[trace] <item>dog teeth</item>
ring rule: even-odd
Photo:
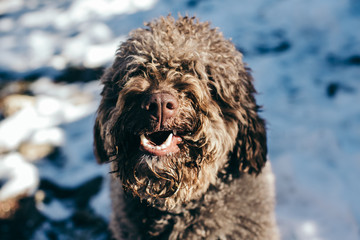
[[[140,136],[141,142],[143,145],[150,145],[150,141],[146,138],[144,134],[143,134]]]
[[[163,150],[169,147],[170,146],[172,141],[173,135],[171,132],[165,141],[165,142],[160,145],[156,146],[148,139],[146,138],[145,134],[142,134],[140,137],[141,144],[146,147],[157,150]]]
[[[172,141],[173,134],[171,132],[166,140],[161,146],[165,146],[165,148],[169,147]]]

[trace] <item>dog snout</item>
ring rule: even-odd
[[[156,121],[163,126],[167,121],[175,116],[177,112],[178,108],[179,105],[177,100],[172,94],[166,93],[154,93],[149,95],[143,100],[142,105],[141,104],[142,109],[146,111],[151,119]]]

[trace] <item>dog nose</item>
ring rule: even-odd
[[[156,120],[163,125],[167,120],[175,116],[176,113],[178,108],[178,102],[176,98],[172,95],[168,93],[153,93],[155,94],[151,94],[147,97],[145,99],[142,103],[141,107],[155,120]]]

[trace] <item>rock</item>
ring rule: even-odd
[[[20,207],[19,203],[19,199],[21,199],[20,195],[19,197],[16,197],[0,201],[0,219],[7,219],[12,217]]]
[[[16,94],[12,95],[10,95],[3,98],[0,105],[4,116],[8,117],[14,114],[20,110],[26,107],[35,105],[35,97],[31,96]]]
[[[30,142],[23,142],[20,146],[18,150],[24,157],[27,161],[33,162],[37,160],[39,160],[49,155],[54,152],[55,148],[52,144],[48,143],[42,143],[42,144]]]

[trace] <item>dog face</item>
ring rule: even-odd
[[[121,45],[116,54],[116,58],[112,66],[107,70],[102,78],[104,86],[94,130],[95,142],[95,153],[99,162],[111,162],[113,176],[119,178],[126,190],[160,208],[171,209],[180,203],[195,199],[205,192],[210,184],[215,182],[219,171],[226,167],[230,159],[240,172],[259,173],[266,160],[266,136],[264,122],[257,114],[258,107],[253,96],[255,92],[250,74],[243,64],[241,53],[215,29],[210,29],[209,23],[199,23],[193,18],[183,17],[176,21],[170,16],[147,24],[147,28],[133,31],[128,40]]]

